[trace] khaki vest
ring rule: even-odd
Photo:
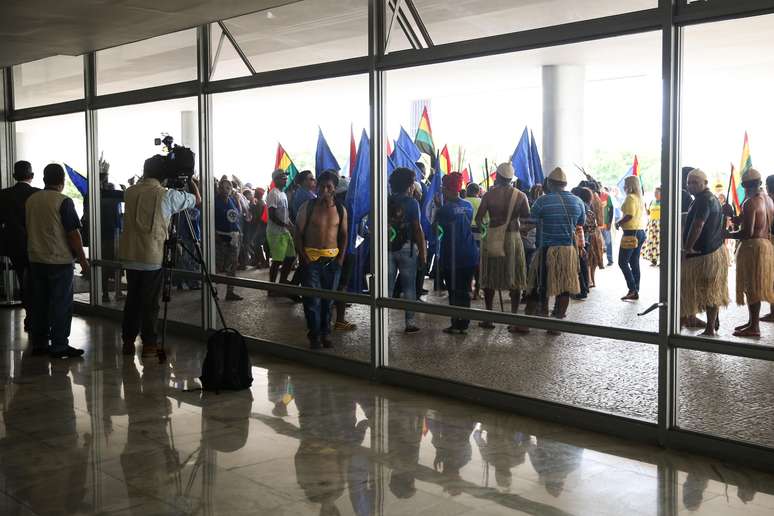
[[[27,201],[26,206],[27,233],[28,253],[30,262],[59,265],[70,264],[74,263],[74,257],[68,243],[64,227],[61,220],[60,209],[67,196],[52,190],[43,190],[33,194]]]
[[[135,262],[154,265],[161,265],[163,261],[163,245],[168,236],[168,220],[163,216],[162,204],[167,190],[156,179],[143,179],[137,184],[127,189],[125,193],[125,210],[123,231],[120,237],[119,246],[119,257],[122,262]]]

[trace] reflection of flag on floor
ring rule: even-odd
[[[279,142],[278,145],[274,169],[283,169],[288,174],[288,180],[285,189],[286,190],[292,185],[299,171],[288,154]],[[271,189],[274,186],[272,182]]]
[[[435,156],[435,150],[427,107],[425,107],[421,116],[414,142],[419,150],[431,156]]]
[[[82,196],[86,197],[88,194],[88,182],[87,178],[83,176],[68,165],[64,164],[67,173],[71,181],[76,188]]]

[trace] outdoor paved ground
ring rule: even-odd
[[[519,394],[655,422],[657,411],[657,348],[652,345],[569,334],[552,337],[538,329],[525,336],[512,336],[503,325],[487,332],[474,324],[466,337],[446,335],[440,331],[448,325],[448,318],[417,313],[417,321],[423,331],[412,335],[403,334],[403,313],[391,310],[389,365],[396,368]],[[680,423],[682,427],[770,445],[774,443],[774,363],[696,352],[680,351],[679,405]],[[658,310],[642,318],[635,315],[657,299],[659,269],[644,265],[640,302],[623,302],[618,299],[625,291],[622,275],[616,266],[598,272],[598,285],[587,301],[571,303],[568,320],[657,332]],[[284,298],[268,298],[265,291],[239,288],[244,301],[222,303],[228,323],[247,335],[300,348],[308,348],[302,306]],[[336,348],[325,352],[360,361],[368,361],[370,350],[370,311],[366,305],[354,305],[348,309],[347,318],[359,326],[355,332],[334,333]],[[196,324],[200,319],[199,292],[176,292],[170,308],[170,319]],[[722,312],[721,340],[728,340],[733,326],[746,320],[746,309],[733,305]],[[446,298],[432,294],[425,301],[446,304]],[[769,346],[774,340],[770,337],[748,342]],[[265,278],[265,271],[251,271],[245,276]],[[763,328],[774,336],[774,325]]]

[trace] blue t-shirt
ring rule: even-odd
[[[585,207],[581,199],[569,192],[563,191],[556,193],[550,193],[538,198],[533,205],[531,211],[531,217],[536,221],[538,228],[538,234],[536,243],[538,247],[562,246],[573,245],[575,241],[575,226],[585,224]]]
[[[400,204],[403,210],[405,221],[409,224],[419,220],[420,214],[419,204],[413,196],[409,196],[405,194],[396,194],[395,198]]]
[[[239,231],[239,226],[240,212],[234,198],[228,197],[225,201],[221,195],[217,195],[215,199],[215,227],[216,231],[227,233],[235,232]]]
[[[76,230],[81,229],[81,224],[79,219],[73,202],[71,198],[65,198],[60,206],[59,212],[65,233],[69,233]]]
[[[479,260],[478,249],[474,240],[471,226],[473,215],[473,205],[464,199],[457,199],[446,202],[438,211],[436,215],[437,222],[442,231],[440,261],[442,267],[449,270],[461,268],[475,267]]]

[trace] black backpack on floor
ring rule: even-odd
[[[239,332],[231,328],[224,328],[214,333],[208,340],[206,356],[202,368],[202,374],[200,378],[203,390],[208,391],[233,390],[240,390],[249,388],[253,380],[251,373],[251,364],[244,338]]]

